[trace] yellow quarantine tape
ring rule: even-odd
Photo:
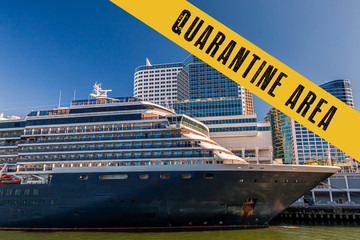
[[[360,136],[360,114],[356,111],[281,62],[211,17],[185,0],[110,0],[115,4],[202,60],[217,70],[255,94],[259,97],[334,145],[355,159],[360,160],[360,145],[356,138]]]

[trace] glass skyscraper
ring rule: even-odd
[[[245,114],[249,115],[253,114],[253,103],[252,94],[244,88],[212,67],[193,55],[191,55],[184,60],[185,70],[189,76],[189,100],[195,100],[199,99],[204,100],[211,99],[230,98],[242,105],[242,113],[240,114]]]
[[[271,126],[272,139],[273,147],[273,154],[274,160],[279,159],[284,160],[284,149],[282,132],[281,125],[281,112],[277,109],[273,107],[271,108],[270,108],[267,115],[264,119],[264,122],[269,122]]]
[[[336,80],[325,83],[319,86],[336,97],[345,103],[353,108],[354,108],[354,104],[350,80],[344,79],[339,79],[341,80]]]
[[[281,112],[281,125],[283,137],[284,151],[284,163],[291,163],[304,164],[318,161],[326,163],[330,160],[334,162],[342,162],[347,160],[348,156],[343,152],[316,134],[284,114]],[[351,85],[349,80],[334,80],[321,85],[322,88],[352,107],[354,107]]]

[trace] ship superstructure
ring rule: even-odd
[[[65,228],[110,228],[114,229],[154,227],[173,227],[244,226],[253,225],[266,226],[271,218],[312,188],[338,170],[334,167],[279,166],[273,165],[251,165],[216,143],[209,138],[209,130],[204,124],[185,115],[180,115],[164,107],[132,97],[111,98],[107,97],[107,90],[102,90],[100,85],[95,85],[93,95],[94,99],[74,100],[70,106],[44,111],[33,111],[23,120],[0,120],[0,158],[2,165],[0,187],[0,228],[54,229]]]

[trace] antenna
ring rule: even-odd
[[[58,108],[60,108],[61,102],[61,91],[60,89],[59,99]]]
[[[89,95],[97,99],[98,98],[107,98],[107,92],[111,92],[113,90],[102,90],[101,85],[101,83],[97,84],[97,83],[96,81],[93,87],[93,93],[92,93]]]
[[[74,95],[73,100],[77,99],[76,98],[76,89],[74,89]]]

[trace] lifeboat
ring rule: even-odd
[[[19,179],[16,179],[12,180],[6,180],[0,181],[0,184],[20,184],[21,182],[21,180]]]
[[[2,175],[2,178],[11,178],[11,176],[7,175]]]

